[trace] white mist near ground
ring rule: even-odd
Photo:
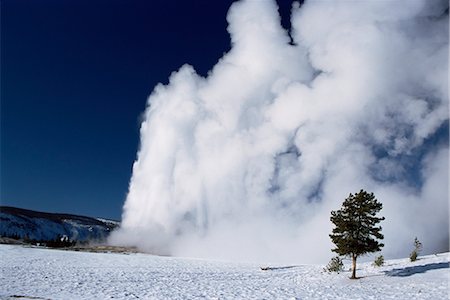
[[[447,1],[396,0],[392,1],[308,1],[302,6],[294,2],[291,18],[292,29],[290,35],[282,28],[276,4],[272,1],[240,1],[232,5],[227,16],[232,47],[212,69],[206,78],[199,76],[192,66],[185,65],[171,75],[169,85],[157,85],[149,99],[141,129],[141,142],[124,207],[121,228],[112,234],[110,243],[136,246],[149,252],[194,257],[274,262],[326,262],[332,255],[330,211],[339,209],[346,196],[362,189],[372,192],[383,205],[384,254],[388,257],[405,257],[411,252],[415,235],[423,242],[425,253],[448,250],[449,217],[448,210],[448,54],[449,26]]]

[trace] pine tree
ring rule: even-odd
[[[334,257],[333,257],[328,264],[324,269],[327,272],[336,272],[338,273],[344,270],[344,265],[342,259],[338,256]]]
[[[410,261],[412,262],[416,261],[419,254],[421,252],[423,248],[422,243],[417,239],[419,238],[415,237],[414,244],[415,249],[414,249],[410,255]]]
[[[374,266],[379,267],[383,265],[384,265],[384,257],[385,256],[381,255],[377,257],[376,257],[373,264]]]
[[[376,214],[382,209],[382,205],[375,197],[372,193],[362,190],[354,195],[350,194],[348,198],[344,201],[341,209],[336,211],[332,211],[330,220],[336,227],[332,230],[332,234],[329,235],[336,247],[332,251],[344,256],[352,257],[352,274],[351,279],[356,279],[356,261],[358,257],[367,253],[380,251],[384,245],[376,240],[385,238],[380,232],[382,228],[376,226],[380,221],[384,220],[384,217],[376,217]]]

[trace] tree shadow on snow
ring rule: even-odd
[[[288,266],[272,267],[267,266],[265,267],[260,267],[260,269],[264,271],[273,270],[282,270],[291,269],[299,267],[300,266]]]
[[[434,263],[423,265],[408,267],[403,268],[399,269],[395,269],[388,271],[383,272],[388,276],[401,277],[406,277],[411,276],[415,274],[424,273],[430,270],[434,270],[438,269],[449,268],[449,264],[448,262],[445,262],[441,263]]]

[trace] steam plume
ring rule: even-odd
[[[259,261],[322,262],[330,256],[331,243],[328,235],[331,231],[330,211],[338,208],[350,192],[357,192],[362,188],[374,193],[383,204],[385,247],[386,256],[404,256],[409,254],[415,235],[422,241],[427,252],[448,250],[449,221],[448,216],[448,1],[405,0],[401,1],[307,1],[302,6],[294,2],[291,18],[292,29],[290,35],[281,27],[276,4],[270,1],[243,1],[232,4],[227,17],[232,47],[212,69],[206,78],[199,76],[192,66],[185,65],[171,75],[169,85],[157,85],[149,99],[141,129],[141,144],[124,207],[121,229],[112,235],[110,242],[136,246],[148,251],[174,255]]]

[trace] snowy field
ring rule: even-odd
[[[369,263],[360,264],[356,275],[363,278],[357,280],[349,280],[350,273],[332,274],[324,273],[320,265],[277,266],[267,271],[261,271],[258,264],[248,264],[153,256],[144,254],[123,254],[78,252],[57,250],[30,248],[14,245],[0,245],[0,299],[138,299],[289,299],[448,299],[449,267],[449,253],[421,257],[418,261],[411,263],[406,259],[387,261],[384,267],[376,268]]]

